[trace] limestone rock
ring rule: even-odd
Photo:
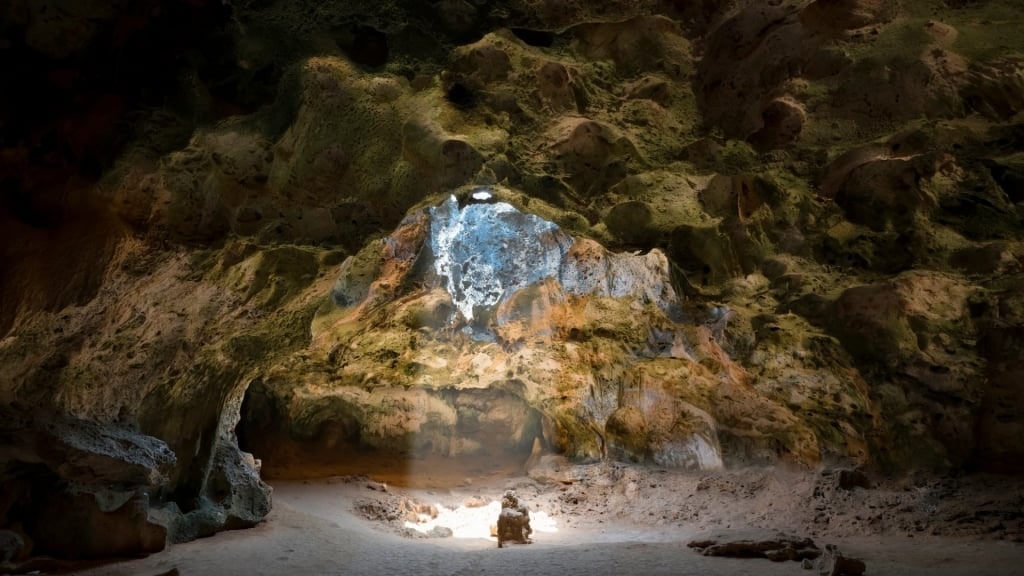
[[[762,128],[750,135],[749,140],[756,149],[770,149],[783,148],[797,139],[800,135],[806,122],[806,114],[801,105],[790,98],[777,98],[767,103],[762,110]]]
[[[629,83],[624,86],[625,95],[629,98],[636,99],[647,99],[655,102],[663,106],[667,105],[671,98],[671,91],[670,84],[664,79],[654,76],[648,75]]]
[[[264,520],[271,510],[271,487],[262,481],[251,455],[243,453],[235,445],[228,443],[220,443],[217,448],[206,485],[207,496],[211,503],[224,509],[225,513],[223,528],[228,530],[248,528],[260,523]]]
[[[276,470],[301,466],[301,453],[321,459],[344,447],[453,456],[526,454],[537,446],[583,460],[612,457],[697,469],[716,469],[729,457],[742,461],[769,461],[781,450],[800,462],[816,462],[824,451],[863,456],[864,420],[847,411],[849,440],[822,442],[782,404],[761,396],[746,383],[747,373],[729,358],[717,340],[733,329],[722,326],[716,336],[709,328],[680,325],[683,303],[675,293],[665,257],[656,250],[644,255],[613,253],[591,239],[574,239],[549,221],[517,210],[501,199],[515,199],[509,189],[474,189],[412,214],[383,242],[373,243],[344,264],[330,302],[313,322],[315,361],[329,375],[329,386],[306,379],[289,362],[272,371],[250,394],[254,401],[245,417],[261,452]],[[287,446],[271,437],[277,427],[305,447]],[[820,434],[832,429],[824,423],[840,412],[822,411]],[[636,352],[624,357],[622,345]],[[545,210],[537,200],[530,207]]]
[[[473,321],[475,308],[492,308],[505,296],[547,277],[557,277],[561,263],[572,242],[557,226],[531,215],[521,213],[508,204],[471,204],[461,209],[456,199],[452,197],[439,207],[431,210],[431,230],[430,247],[433,253],[435,274],[440,278],[458,310],[467,321]]]
[[[853,355],[866,361],[898,366],[903,378],[886,386],[885,394],[899,394],[906,400],[885,404],[891,414],[912,414],[921,409],[914,406],[928,406],[927,410],[948,412],[948,416],[934,428],[923,422],[904,429],[904,433],[921,438],[931,438],[928,450],[922,445],[900,458],[913,458],[928,466],[941,468],[963,462],[973,441],[973,430],[967,423],[979,405],[985,379],[972,342],[963,336],[972,332],[967,305],[970,288],[957,278],[935,273],[911,272],[882,283],[847,289],[836,301],[832,318],[834,330]],[[958,407],[938,405],[927,399],[932,392],[960,399]]]
[[[530,522],[529,510],[513,490],[507,490],[503,496],[501,510],[497,522],[497,535],[498,547],[501,548],[507,543],[527,544],[531,542],[530,537],[532,533]]]
[[[163,441],[115,426],[102,424],[92,421],[41,414],[30,415],[8,409],[4,411],[2,435],[6,438],[0,453],[0,462],[6,465],[14,462],[42,464],[64,479],[85,485],[160,486],[166,479],[165,474],[175,462],[175,456]]]
[[[567,183],[582,197],[591,197],[621,181],[626,174],[625,166],[635,153],[635,146],[627,137],[611,126],[585,117],[571,117],[563,120],[551,129],[554,144],[551,146],[552,158],[567,175]]]
[[[36,546],[24,499],[45,505],[54,528],[105,530],[75,552],[155,548],[162,525],[172,542],[258,522],[271,503],[255,459],[236,448],[239,440],[273,470],[302,474],[364,454],[527,460],[539,478],[575,483],[574,462],[617,458],[697,469],[780,461],[897,473],[925,469],[1020,472],[1022,425],[1019,294],[1024,191],[1020,17],[1003,2],[891,2],[856,0],[688,2],[543,0],[412,2],[407,0],[300,2],[158,2],[119,12],[107,0],[49,3],[15,0],[1,15],[0,58],[19,78],[5,87],[0,115],[0,404],[18,407],[0,428],[2,522],[35,550],[78,546],[67,534],[49,534]],[[507,249],[486,242],[501,237],[519,257],[514,267],[469,249],[438,273],[431,217],[454,188],[458,213],[503,201],[519,212],[473,240],[493,255]],[[489,202],[471,199],[480,185],[496,193]],[[104,57],[119,54],[116,75]]]

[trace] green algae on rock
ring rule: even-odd
[[[724,353],[708,328],[687,318],[671,281],[667,260],[657,249],[645,255],[611,253],[592,240],[571,238],[552,224],[493,199],[509,191],[476,189],[463,206],[453,197],[409,214],[392,235],[372,243],[343,264],[333,292],[315,321],[310,361],[318,368],[295,371],[287,361],[261,381],[260,402],[276,416],[259,418],[259,426],[273,426],[296,442],[321,446],[317,458],[324,466],[353,449],[426,455],[526,458],[534,444],[581,460],[614,456],[668,466],[701,469],[721,467],[724,461],[767,461],[781,457],[809,465],[818,461],[822,452],[863,461],[865,420],[850,417],[845,434],[818,438],[786,405],[761,396],[750,386],[748,373]],[[271,434],[262,434],[270,473],[303,467],[286,446],[275,446]],[[323,433],[343,421],[345,433],[324,445]]]

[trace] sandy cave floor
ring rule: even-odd
[[[559,471],[557,480],[542,483],[501,470],[466,478],[433,469],[421,471],[414,484],[394,477],[340,476],[316,480],[277,480],[274,484],[274,509],[266,522],[254,529],[223,533],[210,538],[176,546],[147,558],[114,563],[74,573],[93,576],[160,575],[176,567],[181,575],[379,574],[384,575],[660,574],[685,575],[808,575],[797,562],[704,557],[685,545],[695,536],[724,531],[766,533],[769,528],[814,538],[816,545],[837,544],[844,554],[864,559],[869,575],[1019,575],[1024,565],[1024,483],[1015,479],[983,477],[883,484],[849,490],[836,487],[833,476],[775,467],[711,473],[687,473],[603,463]],[[498,547],[483,523],[467,538],[456,525],[454,537],[428,537],[406,526],[419,510],[422,521],[444,508],[480,511],[509,488],[516,489],[536,518],[533,544]]]

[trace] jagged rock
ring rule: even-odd
[[[300,454],[322,459],[343,446],[455,456],[528,453],[535,444],[582,460],[612,456],[682,468],[713,469],[723,466],[723,452],[731,449],[739,460],[770,461],[781,448],[801,462],[816,462],[824,450],[864,457],[863,440],[825,445],[785,407],[768,400],[743,383],[748,375],[727,357],[717,340],[745,325],[693,328],[679,323],[683,306],[673,288],[665,256],[656,250],[644,255],[612,253],[593,240],[571,237],[552,222],[517,210],[500,199],[515,198],[508,189],[474,189],[412,214],[392,235],[347,260],[327,306],[312,324],[315,347],[333,384],[298,393],[288,392],[314,385],[285,364],[252,388],[246,435],[261,439],[258,450],[277,471],[301,466]],[[288,447],[268,431],[277,427],[302,445]],[[371,330],[363,328],[385,309],[391,320]],[[854,417],[852,408],[822,414],[821,419]],[[863,435],[864,421],[848,427],[850,439]],[[621,357],[625,341],[640,358]],[[738,209],[759,213],[752,199]],[[535,200],[530,207],[542,212],[549,210]],[[415,321],[430,309],[431,322]],[[848,405],[841,394],[835,405]],[[812,396],[830,399],[828,391]]]
[[[567,176],[566,181],[580,196],[591,197],[616,184],[626,176],[626,165],[636,153],[635,145],[627,137],[611,126],[585,117],[571,117],[563,120],[551,129],[551,136],[555,143],[551,146],[552,158]]]
[[[868,362],[898,366],[904,377],[887,385],[888,393],[902,394],[905,401],[888,403],[884,407],[895,418],[899,414],[912,414],[919,410],[947,415],[934,421],[935,427],[923,422],[903,432],[913,437],[930,439],[895,457],[935,468],[942,468],[964,462],[973,441],[973,427],[967,424],[976,412],[986,378],[972,341],[962,339],[974,329],[969,320],[968,298],[972,289],[956,276],[915,270],[877,284],[848,288],[835,302],[828,323],[854,356]],[[940,403],[930,399],[933,393],[961,399],[955,404]],[[899,440],[896,444],[902,445],[909,440]]]
[[[966,104],[975,110],[993,119],[1009,119],[1024,106],[1024,59],[1016,55],[997,58],[989,62],[977,63],[971,66],[968,83],[964,90]]]
[[[7,465],[13,463],[42,464],[64,479],[85,485],[157,486],[166,480],[165,474],[175,462],[175,456],[164,442],[123,428],[91,421],[39,413],[34,414],[14,411],[9,408],[3,410],[0,449],[0,463]]]
[[[709,34],[704,56],[698,66],[698,101],[703,110],[705,122],[721,128],[727,136],[744,139],[764,127],[764,107],[776,96],[778,86],[814,54],[819,40],[805,32],[797,7],[784,3],[749,5],[717,27]]]
[[[822,555],[822,551],[808,538],[767,531],[734,531],[702,537],[691,541],[686,545],[705,556],[715,556],[741,558],[766,558],[776,562],[792,560],[796,561],[817,558]]]
[[[868,162],[852,170],[836,196],[837,203],[842,206],[850,221],[868,226],[875,230],[906,229],[913,226],[914,218],[936,206],[936,200],[922,190],[922,180],[932,177],[936,171],[936,158],[925,155],[906,160],[898,159]]]
[[[272,503],[271,498],[272,488],[261,480],[252,455],[241,452],[235,444],[220,442],[217,447],[205,487],[207,496],[213,504],[224,509],[225,519],[222,525],[225,530],[241,529],[251,527],[263,521],[271,509]]]
[[[509,542],[523,544],[531,543],[530,537],[532,532],[528,507],[521,502],[514,490],[509,490],[504,493],[502,500],[502,508],[497,521],[497,539],[499,549]]]

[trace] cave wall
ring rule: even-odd
[[[538,447],[577,458],[619,458],[700,467],[718,460],[667,456],[702,453],[680,439],[702,437],[726,465],[784,459],[812,467],[850,461],[885,472],[979,470],[1020,473],[1024,404],[1019,383],[1024,203],[1024,95],[1020,8],[1011,0],[873,2],[869,0],[644,2],[404,2],[190,1],[23,1],[0,8],[0,62],[13,73],[0,97],[0,395],[5,410],[31,416],[4,426],[1,527],[23,544],[10,558],[40,553],[80,557],[140,550],[260,521],[270,507],[270,489],[259,479],[260,458],[239,450],[236,428],[251,447],[274,453],[274,436],[258,442],[251,430],[266,423],[292,442],[330,444],[318,457],[344,459],[375,419],[337,399],[363,394],[406,398],[380,410],[400,427],[432,410],[438,414],[427,451],[453,451],[451,437],[472,438],[471,414],[487,411],[487,399],[436,391],[438,378],[476,378],[535,419],[510,436],[519,455]],[[500,323],[493,342],[462,338],[447,320],[456,307],[419,267],[426,209],[477,186],[493,187],[516,209],[551,223],[576,242],[581,257],[635,253],[660,255],[679,309],[632,309],[633,297],[566,295],[549,282],[529,286],[476,324]],[[71,453],[102,459],[107,488],[60,459]],[[61,535],[90,526],[111,538],[76,548]],[[168,456],[145,460],[109,448],[122,440]],[[378,306],[347,317],[340,312],[383,294]]]

